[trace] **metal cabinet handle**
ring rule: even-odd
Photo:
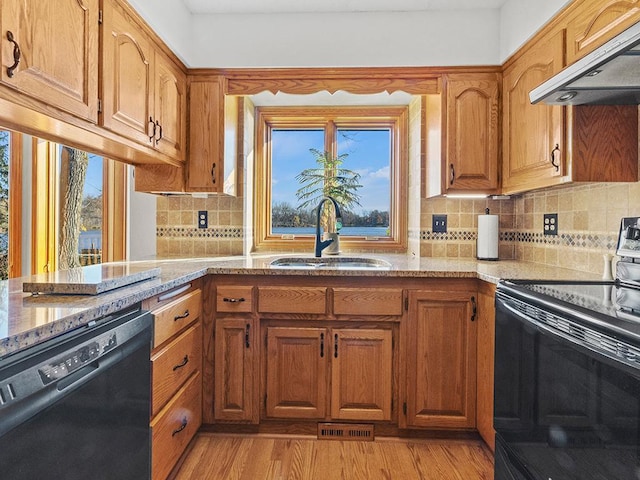
[[[7,74],[10,78],[14,76],[14,71],[18,66],[20,61],[21,55],[21,51],[19,46],[17,42],[15,41],[13,33],[11,31],[7,31],[6,37],[9,42],[13,43],[14,47],[13,48],[13,54],[14,62],[11,66],[7,67]]]
[[[559,157],[560,153],[559,145],[557,144],[556,144],[554,149],[551,152],[551,156],[550,154],[551,159],[551,163],[553,167],[555,167],[556,172],[558,172],[560,166],[559,159],[560,158],[556,159],[556,153],[557,151]]]
[[[183,419],[180,427],[172,432],[172,437],[184,430],[187,426],[188,423],[187,418],[188,417],[183,417]]]
[[[216,184],[216,162],[212,163],[211,172],[211,179],[213,184]]]
[[[475,296],[472,296],[470,300],[472,305],[472,311],[471,320],[472,322],[475,321],[477,313],[477,305],[476,301]]]
[[[239,298],[223,297],[223,302],[234,303],[246,302],[245,298],[241,297]]]
[[[247,323],[245,329],[245,346],[248,350],[250,347],[250,324]]]
[[[157,127],[157,135],[154,135],[155,143],[158,144],[159,142],[163,137],[163,130],[161,124],[160,125],[157,119],[155,122],[155,126],[156,128]],[[156,130],[154,127],[154,134]]]
[[[182,315],[178,315],[174,317],[174,321],[176,321],[187,318],[190,314],[189,310],[187,309]]]
[[[334,339],[334,358],[338,358],[338,334],[335,334]]]
[[[320,336],[320,357],[323,358],[324,356],[324,333],[321,333]]]
[[[187,365],[189,361],[189,359],[188,355],[185,355],[183,361],[179,364],[178,364],[173,367],[173,371],[175,371]]]
[[[452,185],[454,184],[455,176],[455,168],[453,164],[450,164],[450,185]]]
[[[156,123],[154,122],[152,117],[150,115],[148,125],[150,126],[151,134],[150,136],[149,134],[149,141],[152,142],[153,142],[156,135]]]

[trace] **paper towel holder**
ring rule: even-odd
[[[478,260],[488,260],[495,261],[499,259],[499,250],[498,246],[499,240],[499,219],[498,215],[490,215],[490,211],[488,207],[485,210],[485,215],[478,215],[478,229],[476,245],[476,256]]]

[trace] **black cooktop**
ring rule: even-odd
[[[633,339],[633,343],[640,343],[640,290],[619,285],[614,282],[567,282],[526,280],[511,280],[500,283],[499,290],[511,293],[535,305],[573,317],[583,324],[587,324],[599,330],[608,332],[627,340]]]

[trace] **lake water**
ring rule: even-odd
[[[388,227],[343,227],[339,232],[341,236],[356,236],[379,237],[383,237],[388,236]],[[272,227],[272,233],[278,235],[286,234],[301,235],[315,235],[315,227]]]

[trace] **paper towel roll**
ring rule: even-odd
[[[487,214],[478,216],[477,256],[478,260],[498,260],[499,228],[499,219],[498,215],[490,215],[487,208]]]

